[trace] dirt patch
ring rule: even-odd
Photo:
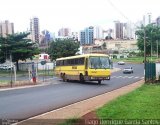
[[[95,111],[92,111],[84,115],[76,121],[73,125],[94,125],[95,122],[97,124],[95,125],[99,125],[99,120],[97,116]]]
[[[8,88],[12,88],[24,86],[33,86],[39,84],[37,83],[30,82],[28,81],[24,82],[23,80],[23,82],[19,81],[15,83],[12,83],[12,86],[11,83],[6,84],[2,84],[0,85],[0,89],[3,88],[3,89]]]
[[[98,119],[98,118],[95,111],[92,111],[86,114],[81,117],[83,119]]]

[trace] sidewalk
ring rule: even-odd
[[[37,81],[39,82],[34,83],[30,81],[21,81],[15,85],[15,83],[13,83],[13,87],[12,88],[10,84],[8,84],[8,86],[1,87],[0,85],[0,91],[10,90],[14,90],[19,89],[28,88],[42,86],[49,85],[51,81],[52,81],[56,78],[55,77],[53,78],[45,79],[45,81],[41,80]],[[21,83],[22,82],[24,83]]]

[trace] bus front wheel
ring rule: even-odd
[[[64,83],[66,81],[66,77],[64,73],[62,77],[63,81]]]
[[[110,80],[110,76],[108,76],[107,80]]]

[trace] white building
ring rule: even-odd
[[[143,25],[145,26],[152,23],[151,20],[152,22],[152,14],[150,13],[148,13],[144,15],[143,18]]]
[[[99,26],[95,26],[94,29],[94,39],[103,39],[103,29]]]
[[[58,35],[58,36],[63,37],[70,37],[71,35],[71,29],[67,28],[61,28],[60,30],[59,28]]]
[[[123,39],[135,39],[136,38],[135,35],[136,28],[135,24],[131,22],[126,22],[128,23],[124,23],[123,32]]]
[[[132,51],[137,51],[138,50],[137,41],[138,40],[105,40],[107,41],[101,40],[95,40],[95,44],[101,46],[104,44],[102,43],[106,43],[106,48],[109,50],[114,50],[123,51],[121,50],[125,51],[123,50]]]

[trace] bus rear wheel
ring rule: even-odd
[[[80,82],[83,82],[81,83],[85,82],[84,77],[81,73],[80,76]]]
[[[101,80],[98,80],[98,84],[101,84]]]

